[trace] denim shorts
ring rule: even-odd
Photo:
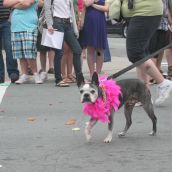
[[[126,42],[127,55],[129,59],[130,62],[134,63],[142,59],[149,54],[150,54],[149,49],[148,51],[149,42],[152,36],[158,27],[161,19],[161,16],[159,15],[157,16],[136,16],[129,19],[128,26]]]
[[[19,59],[23,58],[28,59],[36,59],[37,55],[37,50],[36,46],[37,42],[37,31],[31,32],[23,31],[25,32],[12,32],[11,38],[12,46],[13,58],[15,59]]]

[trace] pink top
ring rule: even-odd
[[[78,11],[81,12],[82,12],[84,7],[84,3],[83,0],[78,0]]]

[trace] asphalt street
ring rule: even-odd
[[[141,107],[136,107],[133,112],[133,123],[125,138],[118,138],[118,134],[123,128],[125,124],[125,120],[123,112],[123,108],[116,112],[113,139],[110,144],[105,144],[103,141],[107,133],[107,125],[99,122],[93,130],[91,143],[87,143],[85,139],[84,132],[85,123],[90,119],[83,114],[78,89],[74,83],[69,88],[59,88],[55,87],[53,76],[49,74],[49,79],[45,84],[37,85],[33,83],[21,85],[10,84],[6,91],[0,107],[0,172],[126,172],[172,172],[172,108],[172,97],[169,98],[164,107],[154,109],[158,120],[157,125],[157,136],[151,136],[148,135],[152,127],[151,121]],[[130,64],[126,56],[125,45],[125,39],[121,38],[110,38],[109,41],[112,58],[112,63],[104,63],[103,72],[107,74],[111,74],[116,72]],[[116,79],[131,78],[136,78],[135,69],[133,69]],[[156,97],[156,85],[152,85],[151,90],[153,101]],[[76,119],[76,125],[64,125],[70,119]],[[88,71],[85,60],[83,68],[85,76],[88,77]],[[81,131],[72,131],[72,127],[79,127]]]

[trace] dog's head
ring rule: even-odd
[[[87,102],[85,103],[93,103],[95,102],[99,95],[100,90],[99,86],[99,82],[98,75],[95,71],[94,74],[93,74],[91,83],[85,83],[84,77],[82,73],[78,74],[77,80],[77,84],[80,91],[81,98],[81,102],[83,103]]]

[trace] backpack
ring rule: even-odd
[[[43,28],[47,27],[46,26],[46,22],[45,13],[45,8],[44,5],[39,16],[38,21],[38,29],[41,34],[42,34],[43,30]],[[51,0],[51,9],[52,11],[53,1],[53,0]]]

